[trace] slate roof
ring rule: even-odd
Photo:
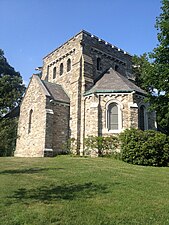
[[[118,93],[118,92],[122,93],[131,92],[135,91],[141,94],[145,95],[147,94],[144,90],[140,88],[132,82],[122,75],[120,74],[116,71],[111,68],[105,72],[101,77],[89,91],[85,92],[84,96],[85,95],[88,95],[94,93]]]
[[[53,99],[56,101],[67,103],[70,103],[70,100],[68,96],[63,89],[61,85],[53,83],[48,82],[44,80],[41,80],[47,90]]]
[[[20,113],[20,106],[17,106],[5,115],[4,114],[3,118],[15,118],[19,117]]]

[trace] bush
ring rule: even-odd
[[[61,154],[65,153],[66,154],[77,154],[77,142],[75,138],[69,138],[62,146],[62,153]]]
[[[128,129],[121,133],[119,137],[121,142],[121,148],[122,160],[126,162],[139,165],[154,166],[168,166],[169,164],[169,137],[166,135],[156,131],[151,130],[143,131],[135,129],[132,129],[128,130]]]
[[[105,137],[99,136],[88,136],[84,141],[85,149],[84,151],[86,155],[90,155],[93,154],[101,156],[106,156],[110,155],[115,154],[116,150],[118,146],[118,138],[114,136]]]

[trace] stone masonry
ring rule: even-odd
[[[43,67],[41,80],[37,75],[33,75],[28,87],[21,106],[21,110],[19,122],[17,146],[15,156],[22,156],[39,157],[55,155],[63,151],[66,141],[70,138],[75,138],[77,142],[76,150],[78,154],[83,154],[84,145],[83,142],[84,138],[90,135],[108,135],[120,133],[127,128],[133,127],[138,128],[143,127],[146,129],[155,129],[155,114],[148,111],[148,104],[144,103],[146,92],[138,87],[134,84],[134,76],[132,73],[132,56],[121,49],[85,31],[81,31],[65,43],[43,58]],[[112,129],[110,123],[114,123],[119,129]]]

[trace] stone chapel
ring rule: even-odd
[[[134,76],[132,73],[132,56],[121,49],[83,30],[43,58],[42,76],[36,75],[32,76],[21,105],[18,129],[18,136],[15,154],[18,157],[36,157],[53,156],[64,151],[63,147],[69,138],[75,138],[77,145],[77,150],[82,156],[84,149],[84,138],[91,135],[97,136],[116,135],[128,128],[155,129],[155,113],[147,111],[148,103],[144,102],[146,92],[134,84]]]

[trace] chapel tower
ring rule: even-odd
[[[37,75],[33,76],[29,85],[21,106],[21,112],[18,131],[19,136],[17,144],[16,156],[41,156],[54,155],[64,151],[65,142],[70,138],[74,138],[77,144],[76,149],[77,153],[83,154],[84,148],[84,138],[90,135],[98,136],[99,135],[103,136],[120,133],[125,129],[131,127],[149,129],[155,129],[154,125],[155,119],[154,114],[147,111],[147,104],[144,103],[146,92],[138,87],[134,83],[134,77],[132,74],[132,56],[125,51],[85,31],[81,31],[65,43],[53,51],[43,58],[43,67],[41,80]]]

